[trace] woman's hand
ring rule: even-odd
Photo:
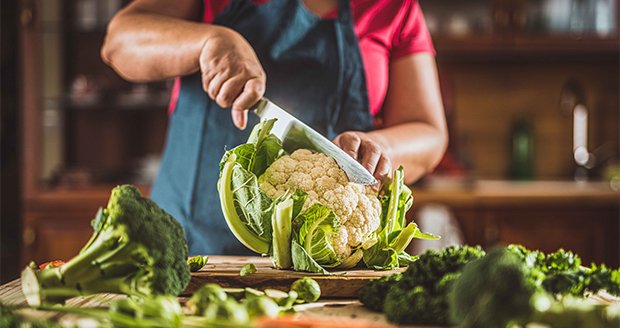
[[[380,181],[391,173],[392,165],[386,149],[369,133],[349,131],[341,134],[336,137],[333,142],[339,147],[352,157],[357,160],[376,178]]]
[[[247,109],[258,102],[264,94],[266,79],[265,73],[252,47],[239,33],[224,27],[216,27],[217,31],[209,38],[205,42],[200,53],[199,62],[202,79],[203,89],[218,105],[224,108],[232,107],[231,115],[235,126],[241,129],[246,128],[247,118]]]

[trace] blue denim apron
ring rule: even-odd
[[[223,25],[235,30],[245,37],[253,47],[267,75],[266,96],[318,131],[330,138],[349,130],[366,131],[372,129],[372,118],[369,112],[365,76],[357,38],[355,34],[348,0],[339,0],[337,19],[322,19],[309,12],[300,0],[274,0],[262,5],[255,4],[250,0],[232,0],[226,9],[215,19],[214,24]],[[153,187],[152,198],[163,208],[180,221],[183,226],[191,254],[213,254],[242,255],[251,253],[230,232],[221,212],[216,185],[219,175],[219,162],[225,150],[244,143],[257,119],[253,114],[249,114],[248,129],[242,132],[233,126],[229,109],[223,111],[202,89],[199,73],[183,78],[176,108],[171,118],[168,135],[159,173]]]

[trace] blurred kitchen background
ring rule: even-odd
[[[517,243],[549,252],[561,247],[578,252],[586,262],[595,261],[617,266],[620,261],[620,194],[619,11],[618,0],[420,0],[436,48],[442,89],[451,135],[449,150],[437,171],[414,186],[415,205],[411,216],[430,230],[445,236],[442,244],[461,242],[489,247],[496,244]],[[170,81],[144,84],[127,84],[100,60],[99,52],[109,19],[128,1],[114,0],[2,0],[2,102],[1,121],[2,125],[1,282],[13,279],[27,262],[67,259],[76,253],[91,235],[90,221],[99,206],[105,206],[111,187],[119,183],[134,183],[147,193],[155,175],[166,134]],[[414,252],[430,245],[416,244]]]

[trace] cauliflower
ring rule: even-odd
[[[345,173],[332,158],[324,154],[305,149],[299,149],[288,155],[283,156],[270,165],[259,179],[259,188],[273,200],[291,190],[300,189],[308,194],[308,198],[304,205],[304,210],[314,204],[319,203],[331,209],[338,218],[341,224],[339,232],[333,237],[333,245],[337,254],[342,258],[349,257],[352,248],[360,246],[372,233],[379,228],[381,221],[381,205],[376,193],[369,187],[349,182]]]

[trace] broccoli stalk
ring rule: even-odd
[[[190,277],[189,268],[186,262],[187,250],[182,229],[178,222],[149,199],[143,197],[134,186],[124,185],[113,189],[107,208],[99,212],[93,223],[94,235],[77,256],[61,266],[39,270],[29,266],[22,271],[22,288],[29,305],[39,305],[45,302],[62,302],[66,299],[74,296],[105,292],[141,296],[148,296],[161,294],[178,295],[187,285]]]

